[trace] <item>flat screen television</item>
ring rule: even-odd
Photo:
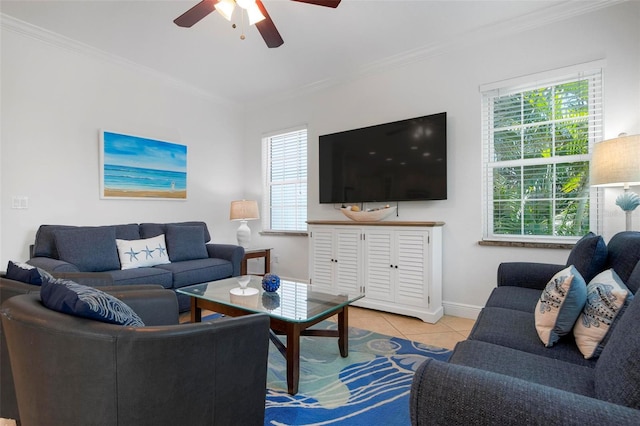
[[[446,112],[436,114],[319,136],[319,203],[344,203],[413,201],[422,200],[443,200],[447,198],[447,145]]]

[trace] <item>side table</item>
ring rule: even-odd
[[[245,253],[241,263],[241,275],[247,275],[247,263],[248,259],[259,258],[264,258],[264,274],[270,273],[270,252],[272,248],[255,248],[253,249],[245,249]]]

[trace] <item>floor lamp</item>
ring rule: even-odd
[[[251,220],[259,219],[259,214],[257,201],[245,200],[240,200],[238,201],[232,201],[230,209],[230,220],[235,221],[241,221],[237,231],[237,240],[239,245],[245,248],[249,248],[251,237],[251,232],[246,221]]]
[[[604,187],[622,186],[625,192],[616,198],[616,204],[626,213],[626,230],[631,231],[631,215],[633,211],[640,203],[640,197],[635,193],[629,190],[630,186],[640,185],[640,135],[627,136],[626,134],[622,134],[615,138],[595,144],[590,167],[591,172],[590,181],[591,186]]]

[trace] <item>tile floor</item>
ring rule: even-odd
[[[456,343],[466,339],[474,324],[474,320],[446,315],[435,324],[426,323],[416,318],[399,315],[361,308],[349,307],[349,325],[355,327],[372,331],[383,334],[406,339],[444,348],[453,349]]]
[[[416,318],[350,306],[349,311],[349,325],[355,327],[372,331],[383,334],[406,339],[444,348],[453,349],[456,343],[466,339],[475,322],[474,320],[446,315],[435,324],[426,323]],[[181,314],[180,322],[189,322],[189,312]],[[209,313],[203,312],[203,317]]]

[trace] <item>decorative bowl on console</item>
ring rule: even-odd
[[[366,211],[352,211],[349,207],[340,209],[345,216],[352,220],[362,222],[374,222],[382,220],[389,216],[391,214],[396,211],[396,206],[392,206]]]

